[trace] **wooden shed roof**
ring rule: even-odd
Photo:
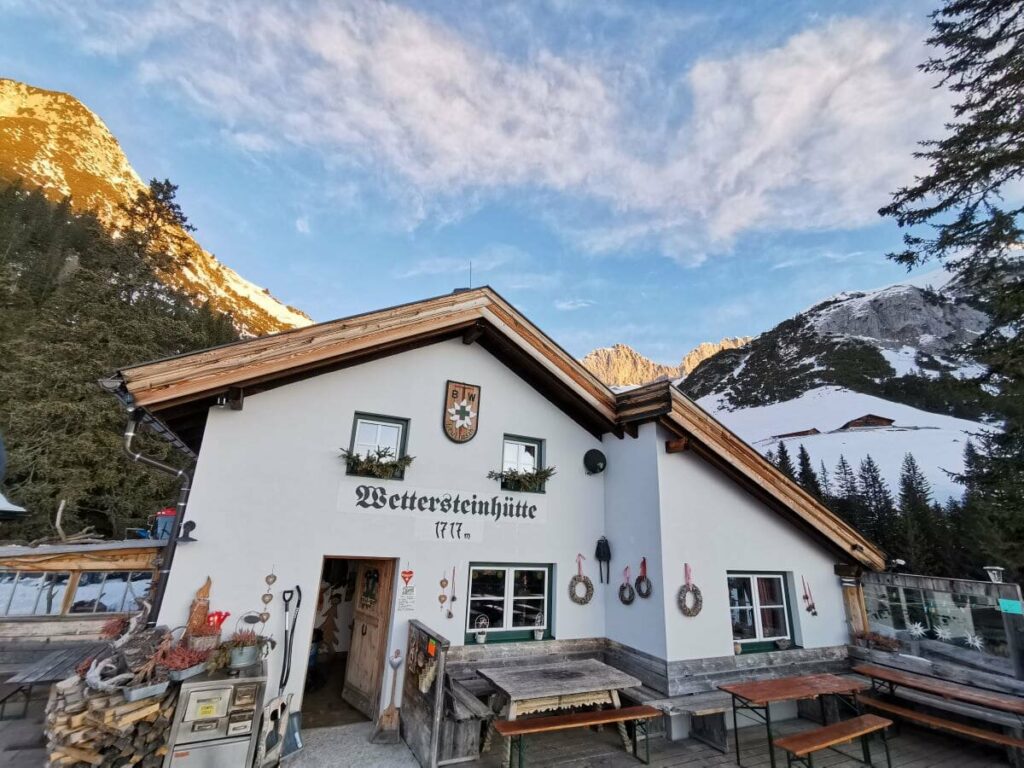
[[[639,423],[656,421],[689,442],[695,450],[768,504],[852,559],[874,568],[884,567],[884,556],[878,549],[782,473],[757,452],[665,380],[616,394],[488,286],[394,307],[122,369],[116,376],[122,398],[163,424],[193,450],[198,450],[209,406],[222,401],[240,408],[245,396],[300,379],[444,340],[461,337],[464,343],[479,343],[594,435],[632,433]]]

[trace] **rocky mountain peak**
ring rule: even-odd
[[[613,387],[637,386],[659,380],[675,380],[686,376],[704,360],[723,350],[741,347],[749,341],[749,337],[726,338],[719,342],[703,342],[683,357],[680,365],[667,365],[654,362],[627,345],[619,343],[609,347],[595,349],[583,358],[580,362],[607,385]]]
[[[73,96],[30,86],[13,80],[0,78],[0,178],[41,188],[52,200],[70,196],[74,210],[95,212],[102,222],[117,229],[120,207],[147,188],[129,162],[117,140],[100,118]],[[162,280],[198,301],[207,301],[218,310],[231,313],[239,327],[245,334],[260,335],[310,324],[310,318],[297,309],[286,305],[220,262],[185,232],[176,231],[167,238],[178,245],[178,266],[160,274]]]

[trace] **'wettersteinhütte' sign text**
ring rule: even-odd
[[[354,505],[357,511],[379,511],[387,513],[406,514],[465,519],[489,519],[494,521],[527,522],[541,520],[541,511],[535,501],[505,494],[484,497],[474,492],[435,491],[410,489],[397,492],[384,486],[362,484],[354,487]]]

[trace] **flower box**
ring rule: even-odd
[[[140,686],[136,686],[122,689],[126,702],[133,702],[152,697],[161,695],[166,692],[169,685],[169,679],[164,681]]]
[[[207,667],[207,662],[205,661],[188,668],[180,670],[169,670],[168,675],[171,681],[180,682],[196,676],[204,672]]]

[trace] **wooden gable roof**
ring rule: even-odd
[[[461,338],[465,344],[479,343],[594,435],[634,433],[638,423],[658,421],[675,434],[686,438],[696,451],[782,513],[852,559],[878,569],[886,564],[881,552],[741,440],[666,381],[616,394],[488,286],[372,312],[121,369],[114,380],[120,396],[131,406],[140,408],[192,450],[198,450],[209,406],[219,403],[241,408],[245,396],[308,377],[448,339]]]

